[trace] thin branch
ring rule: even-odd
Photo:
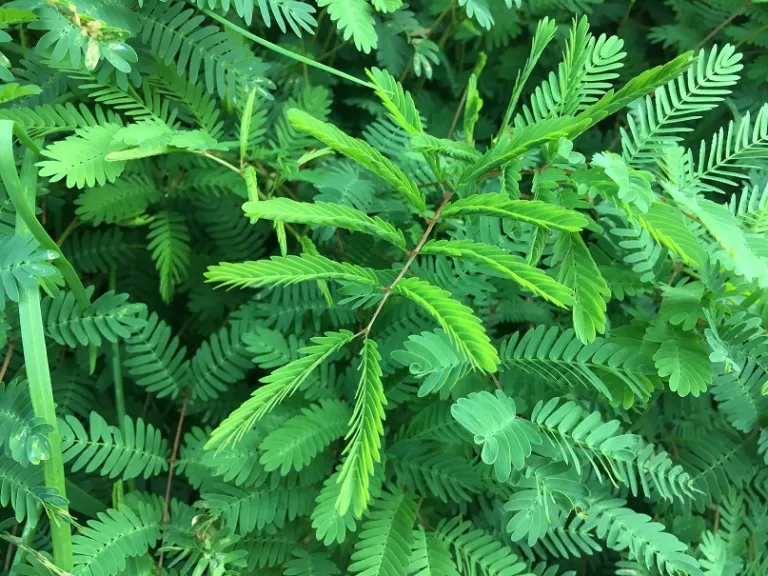
[[[452,121],[447,137],[449,139],[451,139],[456,128],[460,114],[465,104],[467,98],[467,94],[468,90],[465,88],[452,120]]]
[[[69,236],[81,223],[78,217],[75,217],[69,224],[56,241],[57,246],[61,246],[64,242]]]
[[[326,52],[320,56],[316,58],[317,61],[321,61],[335,54],[347,45],[348,45],[350,40],[349,39],[342,42],[336,46],[332,49]]]
[[[363,329],[362,333],[368,335],[375,321],[382,310],[386,302],[391,295],[395,287],[405,275],[425,244],[442,212],[454,194],[444,190],[444,194],[443,199],[432,218],[429,219],[427,227],[425,231],[403,267],[395,279],[385,290],[385,294],[372,316],[367,326]]]
[[[13,552],[15,548],[14,544],[8,543],[4,565],[4,571],[8,573],[13,557]],[[17,531],[18,525],[14,525],[11,532],[11,536],[15,536]]]
[[[721,507],[719,504],[716,506],[713,527],[713,533],[717,533],[719,528],[721,512]]]
[[[739,50],[740,47],[768,28],[768,25],[764,25],[754,30],[750,33],[743,37],[734,47],[735,50]],[[761,53],[764,51],[758,50],[757,53]],[[746,55],[750,52],[745,52],[742,54]]]
[[[9,364],[11,358],[15,348],[16,343],[16,339],[8,339],[8,347],[1,367],[0,368],[0,381],[2,381],[7,371]]]
[[[172,482],[175,468],[183,425],[188,405],[191,390],[188,387],[184,394],[184,398],[177,425],[172,451],[169,461],[169,469],[167,478],[162,521],[164,525],[169,523],[169,509],[171,494]],[[164,553],[161,552],[158,564],[158,573],[162,572]]]
[[[448,6],[442,11],[424,35],[424,39],[427,39],[434,31],[453,8],[456,0],[452,0]],[[412,68],[414,60],[414,57],[412,56],[399,79],[400,84],[404,83]]]
[[[697,51],[722,30],[749,7],[751,3],[751,0],[746,0],[742,6],[735,11],[695,46],[694,51]]]

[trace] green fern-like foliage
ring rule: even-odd
[[[203,84],[208,92],[223,96],[226,90],[233,94],[241,85],[247,89],[259,83],[260,61],[246,50],[230,40],[215,26],[200,27],[205,17],[195,13],[181,1],[170,5],[162,2],[148,4],[140,13],[142,24],[141,38],[159,58],[167,64],[175,63],[177,72],[187,75],[190,82],[195,83],[199,77],[204,80]]]
[[[135,423],[127,417],[121,429],[110,425],[95,412],[91,412],[89,420],[89,431],[85,429],[75,417],[69,415],[58,425],[61,431],[64,460],[71,463],[73,471],[83,469],[87,472],[98,471],[102,475],[112,478],[120,477],[125,480],[143,475],[146,479],[167,469],[166,455],[167,451],[167,443],[153,426],[137,418]]]
[[[302,414],[292,418],[265,437],[259,448],[262,452],[261,461],[267,471],[279,469],[281,474],[285,475],[292,469],[299,471],[306,466],[330,443],[344,434],[351,413],[345,404],[334,402],[325,402],[304,410]]]
[[[213,334],[209,340],[201,344],[195,355],[191,360],[190,385],[193,400],[199,400],[203,401],[217,398],[221,394],[227,391],[228,386],[241,380],[253,365],[245,343],[246,333],[242,323],[234,322],[229,329],[225,329]]]
[[[598,504],[594,516],[588,523],[594,526],[599,536],[607,535],[607,545],[616,549],[629,549],[631,555],[645,564],[648,569],[654,567],[664,574],[674,574],[680,571],[693,575],[703,574],[699,568],[699,562],[684,552],[687,547],[674,536],[665,532],[663,525],[651,521],[650,517],[623,507],[624,501],[618,499],[604,501]]]
[[[20,237],[11,235],[0,238],[0,277],[2,281],[2,290],[0,290],[0,309],[5,309],[7,301],[18,302],[20,297],[20,291],[25,287],[39,285],[39,278],[47,278],[55,274],[56,270],[51,261],[57,257],[57,253],[42,249],[36,240],[30,236]]]
[[[57,343],[71,347],[91,345],[101,346],[103,342],[117,342],[121,339],[126,339],[146,325],[144,304],[128,303],[129,295],[107,292],[92,302],[84,310],[76,301],[72,292],[61,292],[57,297],[42,301],[43,315],[46,319],[46,328],[48,333]]]
[[[38,508],[52,509],[58,506],[66,506],[67,500],[44,486],[42,472],[39,467],[24,467],[9,459],[0,466],[0,504],[4,507],[9,506],[13,509],[16,522],[22,522],[27,518],[31,526],[36,526],[38,521]]]
[[[474,527],[470,521],[462,521],[458,517],[442,520],[436,529],[436,538],[446,543],[454,552],[459,568],[462,572],[477,573],[484,575],[501,574],[508,574],[513,575],[524,573],[526,566],[519,556],[515,554],[511,548],[496,539],[489,533]]]
[[[514,401],[499,391],[494,395],[488,392],[474,393],[456,402],[451,408],[451,412],[455,419],[474,436],[475,442],[482,445],[482,459],[486,464],[493,465],[496,477],[500,482],[509,478],[513,467],[518,470],[522,468],[526,457],[530,455],[532,444],[537,444],[542,440],[529,423],[516,419],[516,406]]]
[[[160,278],[160,293],[164,300],[169,301],[173,296],[176,286],[182,279],[189,261],[190,253],[190,236],[184,219],[178,214],[168,211],[162,211],[151,220],[147,237],[148,242],[147,247],[151,252],[152,258],[155,262]]]
[[[65,179],[66,186],[81,188],[92,187],[97,183],[103,186],[108,182],[113,183],[123,171],[125,166],[123,162],[108,162],[106,158],[113,138],[120,129],[118,124],[101,124],[84,128],[77,129],[74,135],[52,145],[45,150],[44,156],[50,159],[40,162],[40,176],[49,176],[53,182]]]
[[[78,207],[76,211],[77,215],[84,220],[92,221],[95,226],[104,223],[114,223],[133,218],[142,214],[149,204],[158,199],[159,194],[153,181],[144,175],[137,174],[135,175],[128,175],[113,183],[97,187],[91,187],[83,191],[76,200]]]
[[[145,327],[130,338],[126,344],[127,357],[124,364],[127,373],[133,377],[139,386],[143,386],[160,397],[167,396],[177,396],[185,387],[186,381],[190,367],[188,361],[184,359],[186,351],[185,347],[180,348],[178,338],[172,337],[170,327],[158,317],[156,313],[152,313],[147,317]]]
[[[742,57],[732,46],[727,44],[719,49],[716,45],[707,53],[700,54],[697,63],[683,75],[656,91],[654,99],[647,97],[636,114],[628,117],[628,133],[622,130],[622,142],[625,160],[636,163],[647,163],[661,157],[666,149],[676,146],[682,139],[681,135],[694,129],[689,124],[698,119],[706,112],[718,106],[730,92],[730,87],[736,84],[743,66],[740,62]]]
[[[763,2],[738,0],[643,2],[621,0],[466,0],[433,2],[390,0],[84,0],[75,2],[24,0],[0,5],[0,576],[43,574],[94,576],[361,575],[365,576],[764,575],[768,564],[768,305],[768,75],[768,13]]]
[[[355,574],[379,574],[394,575],[406,572],[414,536],[412,526],[415,516],[415,503],[412,497],[401,492],[391,494],[383,493],[379,506],[372,511],[368,519],[364,522],[358,543],[351,559],[350,571]]]
[[[347,436],[348,442],[345,450],[346,458],[340,472],[338,482],[342,485],[336,504],[339,513],[343,515],[351,508],[358,518],[365,508],[370,497],[370,476],[374,471],[374,464],[380,460],[381,437],[383,433],[384,408],[386,401],[381,380],[380,356],[376,344],[373,340],[366,339],[363,345],[360,362],[360,381],[355,396],[355,405]]]
[[[162,503],[156,500],[137,501],[136,508],[125,506],[120,510],[111,509],[99,513],[96,520],[89,521],[88,526],[83,528],[82,533],[74,538],[73,549],[77,564],[76,573],[86,576],[109,576],[120,573],[129,565],[129,559],[145,554],[148,549],[154,546],[160,537],[162,516]]]
[[[134,253],[128,239],[118,227],[105,230],[90,230],[70,237],[63,247],[64,252],[75,268],[84,273],[92,273],[99,272],[106,273],[130,261]]]

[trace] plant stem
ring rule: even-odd
[[[11,562],[14,557],[13,553],[15,546],[10,542],[6,551],[6,555],[3,570],[7,572],[10,568]],[[15,524],[11,533],[14,537],[18,526]]]
[[[429,38],[434,31],[453,8],[456,0],[453,0],[438,16],[429,29],[424,37],[425,39]],[[399,79],[400,84],[404,83],[409,74],[413,64],[414,59],[412,56]]]
[[[249,32],[208,9],[202,9],[202,12],[225,26],[260,45],[281,55],[337,76],[359,85],[376,90],[376,86],[344,72],[322,64],[297,53],[281,47]]]
[[[75,217],[69,224],[56,241],[57,246],[62,246],[63,243],[80,224],[79,218]]]
[[[163,518],[162,523],[166,524],[170,521],[169,510],[173,477],[175,468],[183,425],[191,391],[188,387],[184,394],[184,398],[177,425],[171,456],[169,460],[169,469],[167,478],[163,512]],[[158,563],[158,572],[161,573],[163,564],[164,556],[162,551]]]
[[[0,381],[2,381],[6,373],[14,350],[16,345],[16,339],[9,339],[8,343],[8,347],[3,361],[2,366],[0,366]]]
[[[36,533],[42,511],[42,507],[38,504],[33,511],[29,511],[29,515],[26,521],[20,537],[23,542],[30,544]],[[25,550],[21,547],[17,547],[15,554],[10,565],[9,576],[14,576],[18,568],[23,562]],[[8,570],[8,566],[6,566],[6,570]]]
[[[457,125],[459,117],[465,105],[469,89],[465,88],[454,115],[452,121],[447,137],[449,139],[453,138],[453,134]]]
[[[112,359],[111,359],[115,401],[118,423],[118,427],[124,438],[126,436],[125,423],[126,412],[125,403],[123,379],[122,375],[120,349],[119,343],[116,342],[111,344]],[[110,269],[108,282],[109,290],[116,292],[116,270],[114,267]],[[135,484],[132,478],[129,482],[129,490],[133,490]],[[119,484],[119,490],[121,497],[123,493],[122,482],[118,480]]]
[[[695,52],[705,45],[711,39],[716,35],[738,16],[746,10],[751,3],[751,0],[746,0],[742,6],[734,11],[731,15],[722,22],[703,39],[698,43],[694,49]]]
[[[435,212],[434,216],[429,221],[425,231],[403,267],[395,279],[385,290],[385,294],[373,314],[368,324],[362,331],[365,335],[368,335],[375,321],[382,310],[386,302],[391,295],[395,287],[408,271],[413,262],[426,242],[441,214],[451,198],[454,195],[444,190],[443,200]]]
[[[35,416],[42,418],[52,428],[48,435],[50,446],[50,455],[42,464],[46,488],[54,488],[59,495],[66,497],[64,466],[58,429],[46,347],[38,286],[34,286],[21,289],[18,306],[25,364],[31,402]],[[34,207],[37,171],[34,165],[35,153],[26,148],[22,164],[21,182],[16,179],[5,170],[2,171],[3,180],[7,188],[18,184],[21,188],[20,192],[30,212]],[[57,566],[64,570],[71,570],[73,563],[70,525],[52,516],[50,525],[54,560]],[[21,216],[17,216],[16,225],[16,234],[23,235],[31,233]]]

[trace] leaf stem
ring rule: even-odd
[[[120,347],[118,342],[114,342],[111,346],[112,357],[111,362],[114,388],[115,404],[118,422],[118,427],[123,437],[126,437],[125,420],[126,414],[124,390],[120,351]],[[111,291],[116,292],[116,268],[112,267],[109,272],[108,286]],[[124,492],[122,481],[117,480],[119,494],[122,501],[122,496]],[[132,478],[128,481],[129,487],[129,491],[133,489],[135,484]]]
[[[14,350],[16,345],[16,339],[8,339],[8,347],[1,367],[0,368],[0,381],[2,381],[6,373]]]
[[[727,18],[722,22],[703,39],[698,43],[694,49],[695,52],[705,45],[711,39],[716,35],[738,16],[746,10],[751,5],[751,0],[746,0],[742,6],[737,9]]]
[[[208,9],[202,9],[201,11],[218,22],[236,32],[260,45],[281,55],[321,70],[362,86],[375,90],[378,89],[372,84],[344,72],[317,62],[297,53],[281,47],[249,32]]]
[[[391,284],[385,290],[385,295],[379,303],[368,324],[362,331],[363,335],[368,335],[375,321],[382,310],[386,302],[391,295],[395,287],[405,275],[425,244],[440,216],[442,212],[454,194],[443,189],[444,195],[441,203],[438,207],[433,217],[429,219],[427,227],[405,264]]]
[[[30,544],[36,533],[39,523],[39,519],[42,513],[42,507],[38,504],[33,511],[29,511],[29,515],[25,523],[20,538],[23,543]],[[21,565],[23,561],[25,553],[24,547],[18,545],[9,568],[7,560],[5,569],[7,570],[10,576],[14,576]]]
[[[75,217],[69,224],[56,241],[57,246],[62,246],[64,242],[71,234],[81,223],[79,218]]]
[[[50,445],[50,456],[42,462],[45,486],[56,490],[59,495],[66,498],[65,475],[47,354],[41,309],[39,286],[24,287],[20,294],[18,306],[25,365],[33,413],[51,427],[48,437]],[[17,209],[16,234],[23,235],[32,233],[20,212],[24,209],[31,213],[35,198],[37,173],[34,165],[35,153],[30,149],[25,149],[20,181],[13,162],[10,126],[6,125],[4,130],[0,129],[0,136],[3,140],[0,156],[5,156],[0,167],[0,175],[10,195],[25,204],[19,205],[13,202]],[[71,570],[73,563],[71,534],[70,525],[52,516],[50,526],[54,560],[57,566],[64,570]],[[69,513],[64,505],[64,513]]]
[[[169,466],[164,500],[162,524],[169,524],[169,510],[173,477],[175,468],[183,425],[191,392],[190,388],[187,388],[185,392],[183,402],[178,421],[171,455],[169,461]],[[164,557],[164,553],[161,552],[158,563],[158,573],[162,573],[162,569]]]

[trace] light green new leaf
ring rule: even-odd
[[[426,243],[421,250],[421,254],[435,254],[447,256],[476,263],[486,267],[502,277],[513,280],[524,288],[551,302],[560,307],[565,308],[573,303],[573,291],[547,275],[542,271],[525,263],[520,257],[505,252],[498,247],[469,240],[434,240]]]
[[[493,170],[501,167],[515,160],[527,152],[538,146],[564,137],[571,138],[585,128],[589,124],[589,119],[580,119],[570,116],[546,119],[515,131],[514,136],[503,135],[492,148],[471,166],[466,169],[460,179],[460,183],[468,183],[473,181]]]
[[[355,334],[347,330],[336,332],[327,332],[322,336],[311,338],[312,344],[298,350],[303,356],[275,370],[268,376],[261,378],[260,382],[265,385],[258,388],[213,431],[205,449],[220,448],[244,436],[258,420],[268,413],[276,406],[295,392],[319,366],[354,338]]]
[[[605,330],[606,320],[605,313],[607,308],[606,301],[610,296],[610,290],[582,238],[577,234],[562,234],[556,245],[554,260],[562,262],[559,280],[565,285],[573,289],[573,314],[574,330],[581,341],[585,343],[591,343],[598,333],[602,334]]]
[[[332,148],[356,161],[379,176],[401,193],[409,204],[419,212],[423,212],[426,206],[424,196],[410,179],[397,167],[377,150],[364,141],[350,137],[330,123],[323,122],[298,109],[292,109],[285,113],[290,123],[298,129],[308,133]]]
[[[635,101],[652,92],[657,88],[671,81],[683,73],[693,62],[692,56],[693,52],[689,51],[660,66],[645,71],[633,78],[617,91],[610,90],[602,98],[579,114],[578,119],[589,119],[584,125],[580,125],[579,130],[570,136],[574,138],[607,117],[617,112]]]
[[[313,203],[299,202],[286,198],[272,198],[267,200],[244,203],[243,208],[246,216],[254,221],[263,218],[275,221],[291,223],[310,224],[339,227],[372,235],[382,239],[401,248],[405,248],[405,239],[402,232],[378,217],[370,217],[363,212],[352,207],[326,202],[317,201]]]
[[[442,213],[442,217],[479,216],[491,216],[510,219],[528,223],[545,228],[558,229],[574,232],[578,232],[587,226],[589,222],[587,218],[578,212],[539,200],[514,200],[509,198],[507,194],[499,193],[478,194],[459,199],[447,205]]]
[[[473,366],[483,371],[492,373],[496,371],[499,361],[498,353],[484,329],[480,320],[469,307],[452,298],[450,292],[429,283],[417,277],[410,277],[402,280],[395,285],[393,292],[398,293],[415,302],[434,317]]]
[[[688,212],[696,216],[711,235],[716,239],[731,261],[726,263],[726,267],[733,270],[749,281],[757,280],[761,287],[768,287],[768,265],[765,260],[758,257],[751,248],[741,228],[737,219],[726,206],[701,197],[687,196],[671,185],[665,184],[664,189]]]
[[[510,477],[512,468],[519,470],[523,468],[526,458],[530,456],[532,445],[541,444],[541,436],[529,421],[517,418],[516,405],[513,399],[508,397],[498,389],[494,395],[487,391],[470,393],[466,398],[462,398],[452,405],[451,414],[465,429],[474,435],[474,443],[482,446],[481,456],[484,463],[494,466],[495,475],[499,482],[504,482]]]
[[[696,61],[686,72],[655,91],[652,97],[647,95],[634,114],[627,115],[627,130],[620,128],[624,159],[631,164],[649,164],[663,156],[666,151],[682,140],[685,134],[694,130],[697,120],[701,119],[704,112],[714,109],[731,93],[731,89],[739,80],[739,73],[742,69],[742,56],[730,43],[720,47],[715,45],[698,53]]]
[[[377,86],[376,94],[390,113],[395,121],[405,130],[411,134],[423,132],[423,127],[421,119],[410,94],[404,90],[402,85],[388,72],[375,67],[365,72],[373,84]]]
[[[470,146],[474,146],[474,133],[475,127],[480,117],[480,111],[483,106],[483,101],[480,97],[479,91],[477,87],[477,74],[474,73],[470,76],[466,90],[466,96],[463,114],[463,125],[465,136],[465,142]]]
[[[254,287],[288,285],[307,281],[328,279],[377,286],[378,280],[374,271],[351,264],[335,262],[325,257],[303,254],[299,256],[274,256],[267,260],[237,263],[222,263],[217,266],[210,266],[205,276],[209,282],[215,282],[227,287]]]
[[[344,542],[349,532],[354,532],[356,528],[356,520],[360,517],[355,517],[352,509],[347,510],[346,514],[339,514],[336,506],[342,487],[338,480],[342,465],[339,465],[336,470],[323,484],[316,497],[316,505],[311,515],[312,526],[316,531],[316,540],[328,546],[335,542],[340,543]],[[372,498],[376,499],[380,495],[383,478],[381,466],[377,466],[375,472],[370,478],[369,490]]]
[[[341,468],[337,482],[342,485],[336,502],[336,508],[339,514],[345,515],[350,509],[357,518],[364,512],[370,499],[370,477],[374,472],[374,464],[380,461],[381,438],[384,433],[383,423],[386,418],[384,408],[387,402],[381,380],[381,359],[376,342],[366,338],[361,351],[359,368],[361,375],[355,397],[355,405],[346,439],[347,443],[343,453],[346,457]]]
[[[647,212],[638,218],[641,226],[658,242],[675,254],[685,263],[692,266],[699,267],[705,262],[707,255],[699,239],[689,230],[684,221],[684,217],[671,205],[656,201],[650,205]]]

